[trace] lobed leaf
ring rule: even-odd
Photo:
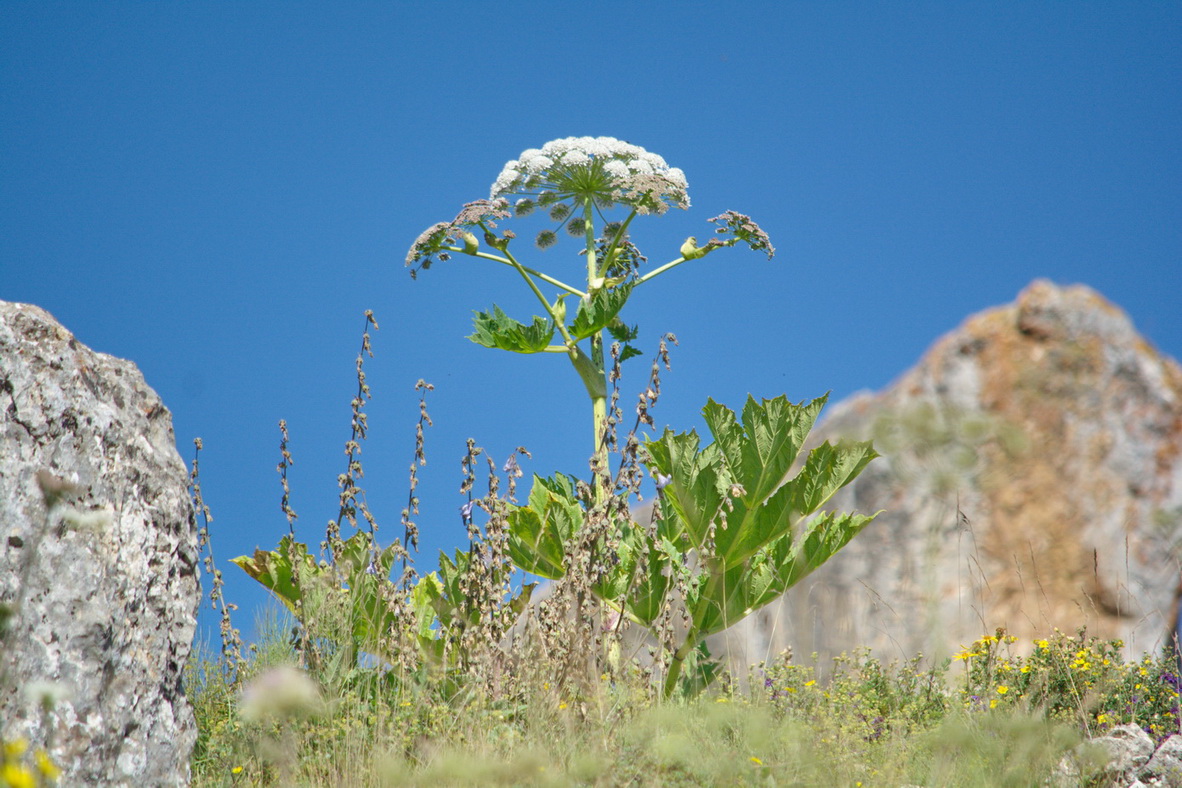
[[[294,577],[295,573],[290,557],[294,550],[300,569],[301,576],[321,573],[321,571],[314,557],[308,553],[306,544],[295,542],[288,534],[281,539],[278,550],[274,551],[256,550],[253,556],[241,556],[230,559],[232,563],[240,567],[252,578],[268,589],[292,612],[296,611],[297,604],[302,598],[300,587]]]
[[[624,283],[617,286],[597,290],[587,299],[581,299],[574,321],[570,328],[571,335],[577,341],[598,333],[611,325],[629,298],[633,285],[629,283]]]
[[[494,305],[492,312],[474,312],[474,333],[467,338],[475,343],[488,347],[522,353],[533,353],[542,352],[550,343],[555,331],[555,325],[546,318],[535,316],[531,325],[527,326],[507,316],[499,306]]]
[[[584,513],[575,496],[572,481],[561,473],[549,479],[535,475],[527,506],[519,507],[508,514],[509,539],[508,550],[512,562],[524,571],[550,579],[560,579],[565,573],[565,543],[582,525]]]

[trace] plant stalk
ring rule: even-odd
[[[606,473],[607,464],[606,435],[607,411],[607,382],[603,350],[603,334],[602,330],[591,336],[591,360],[596,378],[602,382],[602,387],[591,393],[593,417],[593,466],[602,469],[599,473]],[[583,201],[584,226],[588,277],[588,298],[593,297],[604,285],[604,280],[598,269],[594,225],[594,202],[592,196],[586,196]],[[600,502],[606,494],[606,481],[596,478],[595,489],[595,502]]]

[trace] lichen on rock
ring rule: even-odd
[[[0,648],[0,734],[7,740],[22,739],[47,745],[51,760],[62,769],[59,785],[150,786],[187,785],[189,775],[188,758],[196,737],[195,721],[179,685],[194,634],[199,597],[196,532],[185,465],[177,453],[169,412],[133,363],[89,350],[40,307],[0,301],[0,603],[11,613]],[[30,690],[50,686],[54,693]]]

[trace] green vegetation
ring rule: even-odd
[[[669,334],[662,338],[632,429],[620,439],[624,413],[619,404],[621,365],[636,354],[637,327],[624,324],[621,313],[632,292],[688,261],[740,244],[774,256],[769,238],[749,217],[730,210],[713,219],[715,236],[701,246],[691,236],[668,263],[650,269],[628,233],[635,218],[690,206],[685,175],[657,155],[611,137],[554,139],[506,164],[491,189],[491,198],[469,202],[452,221],[433,224],[414,241],[405,261],[414,273],[461,254],[514,269],[546,313],[525,324],[496,307],[475,313],[473,342],[493,349],[526,354],[549,353],[565,356],[588,390],[594,431],[588,482],[562,474],[535,478],[526,503],[515,500],[516,452],[500,470],[508,476],[508,495],[490,457],[487,494],[473,495],[479,450],[470,439],[461,489],[470,548],[440,555],[438,569],[419,576],[411,555],[417,541],[413,471],[409,505],[403,514],[404,535],[383,547],[358,485],[368,389],[363,372],[373,315],[367,312],[346,473],[342,474],[340,518],[329,524],[317,557],[290,532],[275,549],[231,560],[277,596],[299,621],[302,660],[315,660],[321,643],[355,667],[363,653],[408,675],[441,670],[457,687],[502,682],[507,671],[517,675],[499,646],[530,607],[535,584],[521,581],[521,572],[553,581],[553,596],[537,606],[537,625],[518,643],[564,665],[564,681],[586,684],[607,665],[616,667],[629,624],[645,630],[658,646],[653,667],[665,697],[696,695],[717,679],[720,666],[706,641],[769,603],[837,553],[874,517],[824,511],[832,497],[878,456],[868,442],[825,443],[802,451],[827,397],[793,405],[785,395],[759,401],[749,396],[740,416],[710,399],[702,411],[714,441],[702,447],[696,431],[641,440],[636,433],[660,395],[659,362],[668,363]],[[586,292],[522,263],[510,248],[518,235],[497,223],[538,210],[583,241]],[[634,521],[628,505],[649,477],[660,494],[647,523]],[[542,250],[556,243],[556,232],[546,228],[536,238]],[[422,461],[423,401],[415,463]],[[622,222],[606,218],[616,208],[628,212]],[[345,629],[325,630],[328,622],[344,622]],[[550,301],[542,286],[561,291]],[[345,538],[343,524],[358,529]]]
[[[317,551],[296,540],[285,470],[292,459],[282,421],[282,505],[291,526],[277,548],[232,561],[273,592],[285,608],[250,650],[242,645],[210,554],[211,596],[222,612],[221,649],[194,657],[187,684],[201,731],[192,761],[196,785],[396,786],[401,785],[842,785],[1035,786],[1084,738],[1123,723],[1139,724],[1159,740],[1178,728],[1178,683],[1171,656],[1123,664],[1119,644],[1059,633],[1021,648],[1000,630],[937,666],[917,657],[888,666],[864,651],[822,665],[784,653],[771,664],[732,666],[711,655],[706,640],[778,597],[855,537],[873,516],[832,512],[825,507],[877,454],[868,442],[803,447],[826,398],[794,404],[785,397],[748,401],[740,414],[710,400],[703,413],[713,441],[666,429],[656,440],[637,437],[660,396],[660,367],[668,368],[672,334],[662,336],[632,429],[621,437],[620,367],[637,354],[638,331],[620,318],[631,292],[683,263],[740,243],[772,256],[770,240],[748,217],[730,210],[715,219],[715,237],[701,245],[690,237],[672,261],[651,269],[628,235],[634,218],[689,205],[685,176],[656,155],[610,138],[567,138],[527,152],[505,166],[488,199],[468,203],[454,220],[430,226],[413,244],[406,263],[418,272],[460,254],[513,269],[545,312],[521,323],[496,306],[475,314],[473,342],[502,351],[564,355],[588,390],[594,433],[588,482],[561,474],[534,478],[524,503],[517,500],[520,449],[501,465],[469,439],[461,486],[469,548],[441,555],[435,571],[417,573],[417,468],[425,462],[426,383],[420,382],[419,423],[401,536],[381,539],[360,485],[369,391],[363,370],[376,320],[367,312],[337,517]],[[509,248],[517,235],[497,224],[537,210],[581,240],[587,282],[577,287],[521,263]],[[629,507],[646,477],[656,483],[657,497],[648,522],[638,522]],[[209,522],[194,462],[193,485],[198,512]],[[487,492],[475,494],[481,457],[488,463]],[[555,245],[558,233],[544,228],[535,238],[542,250]],[[622,222],[604,217],[614,207],[629,212]]]
[[[666,694],[668,649],[616,609],[595,604],[611,594],[535,594],[510,571],[510,556],[553,564],[545,573],[588,565],[596,555],[575,537],[590,516],[556,478],[536,482],[530,496],[534,512],[563,511],[571,534],[548,548],[540,538],[525,553],[509,528],[471,526],[472,548],[443,558],[431,584],[377,580],[385,570],[415,578],[409,552],[367,552],[360,527],[321,563],[289,534],[277,552],[256,554],[253,560],[309,570],[276,575],[277,596],[288,606],[260,625],[260,641],[247,649],[240,640],[211,560],[212,596],[223,612],[220,650],[200,649],[189,664],[186,688],[197,714],[199,738],[191,760],[195,786],[595,785],[1038,786],[1079,743],[1124,723],[1138,724],[1158,742],[1179,730],[1177,661],[1171,653],[1125,662],[1119,642],[1099,640],[1082,631],[1021,643],[1003,631],[984,636],[938,666],[920,657],[887,665],[866,652],[840,656],[831,665],[785,655],[739,673],[715,662],[710,685]],[[479,500],[511,521],[518,477],[507,469],[504,484],[490,462],[489,495]],[[363,476],[358,455],[351,455],[342,491],[344,519],[370,520],[355,480]],[[377,609],[344,590],[367,583],[389,604]],[[463,485],[471,490],[481,449],[469,443]],[[734,423],[717,410],[712,427],[716,440]],[[400,627],[398,615],[421,622],[431,610],[430,627]],[[284,426],[280,473],[291,460]],[[209,516],[194,472],[198,512]],[[675,625],[682,612],[664,605],[662,614]],[[735,496],[728,516],[742,515],[742,496]],[[665,434],[670,448],[687,438]],[[739,549],[724,541],[715,554]],[[702,472],[692,461],[679,473]],[[420,402],[420,426],[430,420]],[[284,483],[284,509],[293,517]],[[424,452],[421,428],[415,456]]]
[[[576,691],[544,678],[546,665],[533,673],[536,682],[499,695],[459,691],[429,677],[400,677],[379,669],[341,672],[327,666],[300,674],[274,670],[299,660],[282,624],[270,624],[254,658],[238,665],[238,680],[228,681],[224,663],[207,654],[192,661],[190,689],[201,735],[193,759],[194,785],[305,785],[314,786],[487,785],[657,786],[662,785],[1039,786],[1062,756],[1083,740],[1123,723],[1136,723],[1160,740],[1179,729],[1173,659],[1122,661],[1118,644],[1066,633],[1023,645],[1002,634],[986,636],[965,649],[957,659],[932,668],[921,658],[887,666],[865,653],[840,657],[819,680],[817,664],[796,662],[787,654],[772,664],[754,667],[741,686],[729,677],[694,700],[664,700],[638,667],[600,678]],[[314,695],[296,676],[312,676]],[[1030,653],[1025,658],[1012,651],[1021,645]]]

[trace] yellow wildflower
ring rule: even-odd
[[[39,748],[36,752],[34,758],[37,768],[41,775],[47,779],[52,781],[57,779],[61,774],[61,770],[52,760],[45,750]]]
[[[0,783],[11,788],[35,788],[36,782],[33,773],[27,768],[19,764],[9,762],[0,767]]]
[[[1008,686],[1004,685],[999,685],[996,689],[997,693],[1002,695],[1007,694],[1009,690]]]
[[[762,766],[763,762],[757,757],[752,756],[750,759],[751,762],[758,766]]]
[[[5,759],[14,759],[18,758],[24,754],[28,747],[28,741],[21,736],[11,741],[4,742],[4,755]]]

